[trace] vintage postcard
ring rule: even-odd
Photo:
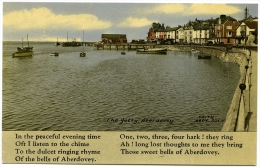
[[[3,14],[2,21],[2,164],[6,166],[13,164],[36,164],[101,165],[199,165],[210,166],[237,165],[241,166],[257,164],[257,93],[258,41],[258,2],[252,1],[242,3],[226,2],[146,2],[91,2],[87,1],[71,2],[18,2],[4,1],[2,5]]]

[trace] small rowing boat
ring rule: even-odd
[[[59,53],[57,52],[52,52],[52,53],[48,55],[52,56],[59,56]]]
[[[205,54],[200,54],[199,56],[198,54],[198,59],[211,59],[211,55]]]
[[[144,48],[142,49],[137,49],[136,53],[139,54],[167,54],[167,49],[163,48]]]

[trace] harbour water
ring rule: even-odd
[[[121,55],[121,50],[95,50],[91,47],[85,46],[86,57],[79,57],[82,47],[68,47],[54,46],[54,43],[40,42],[33,42],[29,43],[34,47],[34,55],[30,58],[12,58],[12,53],[16,51],[16,47],[21,46],[20,42],[3,42],[3,54],[2,111],[2,131],[20,130],[25,131],[131,131],[220,131],[227,113],[236,87],[239,79],[239,66],[232,62],[225,62],[215,57],[208,60],[202,60],[190,52],[168,51],[167,55],[138,54],[134,51],[125,51],[126,55]],[[60,53],[58,57],[48,55],[55,51]]]

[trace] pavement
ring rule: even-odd
[[[244,90],[244,103],[245,101],[244,108],[244,114],[241,114],[241,116],[245,117],[244,130],[244,131],[251,132],[256,132],[257,130],[257,83],[258,85],[257,78],[257,70],[258,58],[258,54],[257,50],[235,49],[236,51],[243,52],[247,55],[247,59],[249,59],[247,66],[248,65],[249,66],[247,76],[245,77],[249,80],[244,84],[249,85],[248,89]]]

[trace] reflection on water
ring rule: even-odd
[[[85,47],[86,57],[79,57],[82,47],[66,47],[56,46],[52,43],[31,43],[34,47],[35,53],[32,58],[12,58],[11,55],[20,43],[3,43],[3,121],[2,130],[55,130],[81,131],[85,130],[98,131],[192,131],[220,131],[224,122],[194,122],[203,117],[212,116],[216,119],[224,120],[239,78],[239,66],[234,63],[227,63],[214,57],[210,60],[201,60],[189,52],[170,51],[165,55],[136,54],[135,51],[125,51],[127,55],[121,55],[121,51],[111,50],[95,50],[91,47]],[[56,58],[48,55],[55,50],[61,54]]]

